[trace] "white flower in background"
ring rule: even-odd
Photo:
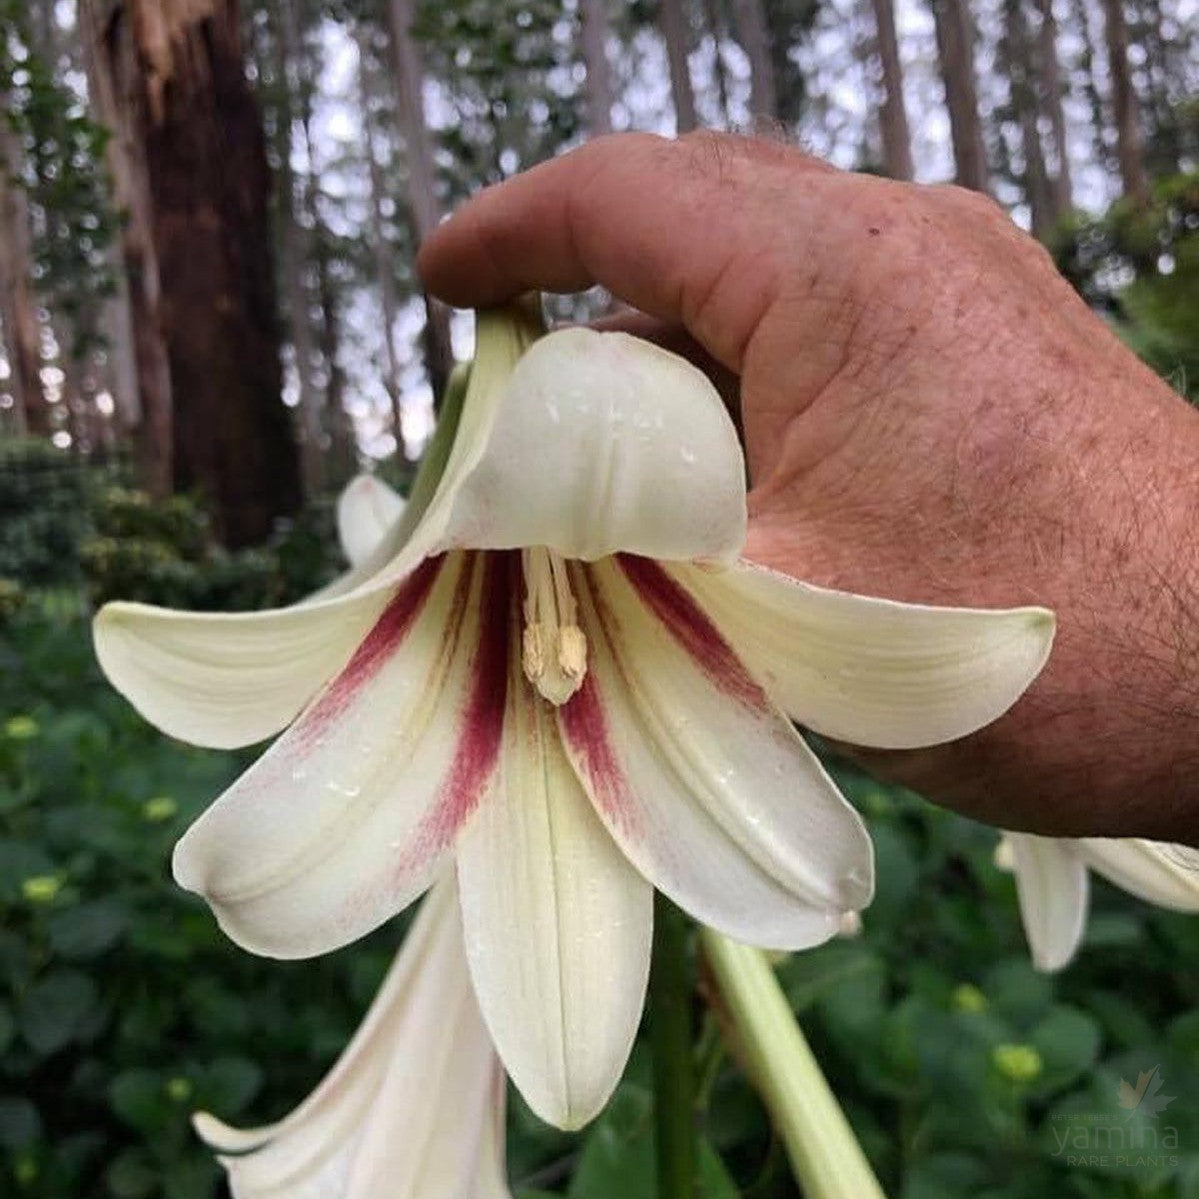
[[[227,934],[250,950],[287,959],[319,954],[356,939],[413,901],[451,858],[456,865],[469,966],[482,1011],[507,1070],[536,1112],[564,1128],[589,1120],[615,1087],[635,1034],[647,981],[655,885],[694,918],[743,942],[793,950],[825,941],[873,894],[872,847],[862,824],[786,717],[842,741],[895,749],[961,737],[994,719],[1015,701],[1046,661],[1053,615],[1034,607],[1003,612],[927,608],[823,590],[738,560],[746,523],[744,462],[732,422],[707,378],[683,360],[630,336],[572,329],[544,336],[509,312],[483,313],[465,402],[448,406],[406,511],[374,553],[320,596],[295,608],[248,614],[199,614],[112,603],[95,620],[96,651],[107,675],[147,718],[174,736],[202,745],[236,747],[288,730],[192,827],[175,850],[176,880],[207,898]]]
[[[352,568],[361,565],[385,538],[389,530],[401,517],[405,508],[405,501],[395,491],[372,475],[360,473],[346,486],[339,497],[336,508],[336,519],[339,543]]]
[[[1006,832],[996,850],[996,864],[1014,874],[1021,917],[1035,965],[1042,971],[1060,970],[1074,957],[1083,937],[1089,905],[1089,870],[1095,871],[1125,891],[1152,904],[1180,912],[1199,912],[1199,854],[1187,847],[1139,839],[1053,838]]]
[[[251,1130],[233,1129],[204,1112],[193,1118],[198,1134],[219,1153],[235,1199],[511,1199],[505,1180],[505,1077],[482,1020],[469,979],[452,877],[433,886],[362,1025],[331,1071],[303,1103],[279,1123]]]

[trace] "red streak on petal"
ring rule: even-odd
[[[303,739],[320,734],[347,707],[359,690],[374,679],[411,630],[427,599],[443,563],[443,556],[436,556],[425,560],[405,579],[341,672],[328,686],[316,703],[297,723],[295,731]]]
[[[747,707],[756,710],[767,710],[770,706],[764,690],[756,683],[718,629],[686,590],[678,583],[654,560],[622,553],[617,559],[630,583],[676,641],[691,657],[695,663],[723,692]]]
[[[501,750],[507,695],[511,604],[517,599],[513,591],[520,575],[513,570],[515,559],[511,551],[481,552],[483,577],[479,599],[480,615],[477,646],[470,665],[471,679],[466,701],[457,717],[461,734],[437,800],[417,829],[400,866],[405,870],[413,859],[422,859],[448,844],[479,803],[495,771]]]
[[[602,696],[593,671],[589,669],[580,688],[566,704],[558,708],[558,719],[564,740],[573,752],[576,770],[585,773],[590,795],[608,820],[627,833],[634,833],[637,823],[637,807],[630,796],[626,777],[614,750],[611,739]]]

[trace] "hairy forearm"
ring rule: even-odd
[[[1074,469],[1063,458],[1058,469],[1074,476],[1061,499],[1040,514],[1013,512],[1011,519],[1024,527],[1007,552],[1026,546],[1027,557],[1009,565],[1007,579],[988,583],[990,597],[1005,602],[1025,599],[1050,604],[1058,614],[1058,635],[1049,666],[1028,694],[997,724],[957,743],[924,751],[861,755],[868,765],[927,794],[931,798],[995,823],[1057,834],[1140,835],[1199,844],[1199,476],[1199,415],[1135,363],[1101,399],[1114,418],[1090,429],[1064,428],[1061,435],[1074,438]]]

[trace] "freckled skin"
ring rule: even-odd
[[[1057,611],[1059,632],[1050,664],[1028,694],[997,724],[957,743],[924,751],[854,752],[870,767],[954,808],[1007,827],[1073,835],[1138,835],[1199,842],[1199,415],[1132,355],[1056,273],[1047,254],[988,200],[957,188],[920,186],[842,172],[775,142],[704,133],[673,141],[632,134],[604,138],[477,195],[431,237],[421,253],[420,270],[430,289],[455,305],[483,306],[531,289],[571,292],[599,282],[638,311],[619,323],[694,358],[720,386],[743,433],[752,482],[748,557],[812,582],[911,601],[982,606],[1041,603]]]

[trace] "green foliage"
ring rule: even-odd
[[[24,588],[63,586],[78,581],[79,544],[90,529],[89,511],[93,495],[106,472],[80,468],[77,462],[42,440],[0,440],[0,578],[16,581]]]
[[[78,359],[103,343],[99,328],[99,301],[113,293],[115,283],[107,253],[118,227],[103,159],[107,132],[91,118],[77,93],[64,81],[60,63],[56,61],[52,34],[38,35],[31,7],[22,0],[0,0],[0,79],[5,100],[4,116],[21,145],[25,161],[23,174],[13,181],[25,188],[34,211],[36,286],[56,313],[66,317],[75,342],[61,348]]]
[[[1089,303],[1111,319],[1119,333],[1149,364],[1192,400],[1199,398],[1199,174],[1191,173],[1156,181],[1150,203],[1143,207],[1121,200],[1099,219],[1079,218],[1060,231],[1053,248],[1058,265]]]
[[[426,0],[420,5],[415,31],[421,42],[427,70],[444,82],[456,116],[441,132],[441,140],[456,166],[450,182],[454,200],[551,156],[580,129],[573,72],[575,27],[555,0],[452,0],[435,4]]]
[[[281,1114],[313,1083],[343,1045],[382,976],[398,932],[394,927],[346,953],[305,965],[258,960],[231,947],[201,904],[170,884],[169,849],[184,827],[245,764],[245,756],[199,752],[168,741],[144,724],[102,681],[92,662],[85,626],[32,611],[0,639],[0,1177],[0,1194],[18,1199],[204,1199],[215,1194],[220,1170],[189,1130],[190,1113],[200,1106],[228,1119]]]
[[[215,1199],[220,1172],[188,1126],[196,1107],[245,1125],[279,1117],[303,1097],[339,1052],[373,996],[399,935],[395,924],[354,947],[310,963],[256,960],[227,942],[201,903],[175,889],[167,874],[171,845],[187,825],[254,755],[197,751],[170,741],[143,723],[97,674],[84,623],[34,599],[0,633],[0,1194],[23,1199]],[[992,864],[994,833],[843,769],[839,778],[866,815],[878,846],[879,894],[860,935],[784,959],[779,975],[819,1058],[891,1195],[899,1199],[955,1199],[970,1189],[995,1199],[1199,1194],[1199,926],[1098,884],[1086,946],[1075,966],[1059,978],[1040,976],[1029,965],[1010,879]],[[594,1199],[653,1195],[652,1093],[645,1045],[640,1041],[616,1097],[593,1125],[573,1136],[542,1126],[514,1096],[510,1119],[510,1172],[516,1196]],[[795,1199],[786,1158],[709,1012],[697,1049],[702,1194],[708,1199]],[[1180,1146],[1161,1167],[1104,1165],[1095,1138],[1161,1136],[1174,1128]],[[169,527],[180,543],[199,536],[194,513],[162,511],[153,519],[129,496],[112,508],[121,528]],[[1157,1066],[1155,1103],[1176,1095],[1155,1117],[1120,1108],[1121,1079],[1132,1087]]]
[[[93,606],[116,598],[202,609],[246,609],[292,602],[327,582],[344,566],[335,547],[332,502],[322,499],[282,526],[265,546],[236,552],[225,551],[214,540],[208,515],[193,498],[178,495],[161,502],[123,485],[123,469],[86,466],[43,441],[17,440],[0,443],[0,627],[24,605],[27,591],[76,587],[82,583]]]

